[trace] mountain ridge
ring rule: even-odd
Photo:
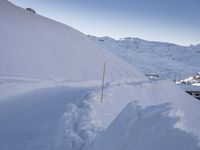
[[[162,42],[148,41],[137,38],[130,38],[130,37],[117,40],[109,37],[103,37],[87,36],[92,40],[100,46],[108,51],[113,53],[121,58],[125,61],[137,67],[141,71],[145,74],[155,74],[159,75],[161,79],[165,79],[174,80],[174,79],[178,80],[186,78],[194,74],[195,73],[199,72],[199,66],[200,62],[199,58],[200,54],[200,46],[198,45],[184,46],[180,46],[172,43]]]

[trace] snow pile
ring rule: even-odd
[[[200,64],[200,46],[181,46],[173,44],[161,42],[146,41],[141,39],[135,38],[126,38],[118,40],[113,39],[108,37],[97,38],[95,37],[89,36],[91,40],[97,43],[98,45],[107,50],[114,53],[125,61],[135,66],[139,69],[145,74],[153,74],[158,75],[162,79],[168,79],[172,80],[177,79],[175,80],[183,79],[194,74],[194,73],[199,72]]]
[[[169,147],[175,149],[184,146],[186,148],[198,149],[197,142],[199,142],[200,134],[199,119],[200,103],[195,99],[185,93],[173,84],[166,81],[148,82],[134,82],[123,82],[107,83],[105,89],[103,102],[100,102],[101,90],[98,88],[92,90],[74,104],[70,104],[61,120],[61,126],[59,129],[59,134],[57,144],[57,149],[64,150],[65,148],[74,150],[105,149],[112,150],[119,146],[119,150],[123,148],[129,150],[132,144],[138,143],[138,149],[140,149],[143,144],[139,142],[143,137],[147,143],[153,147],[150,147],[159,149],[161,145],[165,147],[169,144]],[[131,102],[137,102],[138,106],[131,105],[124,109]],[[162,143],[155,145],[155,139],[159,138]],[[118,116],[121,111],[123,111],[122,115]],[[130,132],[128,136],[124,134]],[[171,141],[165,142],[170,139],[171,137]],[[131,142],[128,145],[127,141]],[[186,144],[179,144],[183,142]],[[134,118],[138,118],[135,121]]]
[[[96,116],[95,112],[91,105],[86,99],[82,99],[82,102],[79,104],[70,104],[68,105],[67,110],[64,114],[62,118],[61,124],[59,128],[59,136],[56,143],[56,149],[61,150],[69,149],[70,150],[77,150],[86,149],[84,150],[90,149],[91,144],[92,144],[96,137],[100,132],[101,130],[101,126],[95,118]]]
[[[0,0],[0,66],[0,76],[13,76],[22,77],[64,79],[68,81],[77,81],[100,80],[102,79],[103,65],[106,61],[106,75],[107,80],[123,79],[130,78],[145,78],[138,71],[131,66],[110,53],[100,49],[97,45],[90,41],[87,36],[66,25],[57,22],[38,15],[24,9],[17,7],[5,0]]]
[[[174,128],[174,123],[175,125],[179,118],[175,118],[167,117],[171,109],[169,105],[165,104],[150,106],[143,108],[135,103],[131,103],[126,107],[112,123],[99,137],[94,145],[92,150],[132,150],[134,147],[134,150],[179,150],[177,149],[186,150],[199,150],[197,137],[191,134],[188,134],[178,129]]]

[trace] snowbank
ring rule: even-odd
[[[158,105],[150,106],[143,108],[135,103],[130,103],[118,116],[112,123],[99,137],[91,150],[148,150],[199,150],[198,143],[198,139],[196,136],[187,133],[178,129],[174,128],[174,124],[178,122],[179,118],[172,118],[167,115],[171,112],[170,104],[162,104]]]
[[[101,87],[97,82],[89,83],[79,83],[58,82],[46,84],[36,84],[35,89],[32,83],[28,84],[33,88],[29,91],[19,92],[18,94],[0,98],[0,140],[0,149],[11,150],[16,147],[23,150],[35,149],[40,150],[50,149],[61,150],[69,149],[70,150],[96,150],[108,147],[116,149],[115,145],[120,147],[124,146],[124,150],[129,150],[130,147],[138,143],[138,149],[143,148],[140,139],[146,142],[147,145],[152,148],[160,148],[160,146],[174,148],[185,146],[185,148],[198,149],[197,145],[200,135],[200,113],[200,105],[199,101],[193,98],[177,87],[174,84],[167,81],[156,81],[152,82],[146,81],[130,81],[118,82],[105,83],[104,99],[101,103]],[[15,85],[20,87],[26,83],[21,82]],[[160,144],[154,142],[158,139]],[[168,139],[173,139],[174,143],[171,141]],[[137,105],[133,105],[136,101]]]
[[[128,145],[131,147],[134,142],[139,140],[139,135],[134,136],[134,131],[140,130],[142,135],[148,134],[149,139],[151,136],[148,132],[152,132],[152,137],[147,144],[152,145],[152,148],[160,148],[161,144],[155,145],[154,136],[156,140],[159,136],[162,142],[162,146],[165,147],[169,144],[169,148],[178,148],[184,145],[179,143],[185,141],[186,148],[192,147],[190,148],[198,149],[197,143],[199,142],[200,132],[199,123],[200,125],[199,117],[200,105],[199,101],[193,98],[174,85],[174,84],[167,81],[145,82],[131,82],[118,82],[106,84],[105,92],[103,102],[100,102],[101,91],[97,88],[92,90],[83,98],[68,107],[66,112],[63,116],[59,133],[61,133],[57,145],[58,149],[62,150],[66,147],[73,150],[87,150],[92,148],[97,149],[106,149],[110,150],[108,146],[117,146],[116,142],[123,140],[118,146],[122,149],[122,146]],[[142,124],[141,129],[145,128],[148,123],[150,127],[143,132],[136,127],[134,123],[127,129],[126,128],[132,120],[129,118],[134,118],[134,116],[138,117],[138,121],[134,122],[137,124]],[[124,133],[121,132],[120,129],[128,130],[130,130],[130,136],[122,140]],[[130,102],[137,102],[139,106],[138,107],[130,105],[128,109],[124,109]],[[121,111],[129,112],[127,113],[122,113],[121,118],[117,117]],[[168,138],[175,140],[174,143],[172,141],[164,142],[170,139]],[[137,116],[137,115],[144,112],[144,116]],[[116,134],[110,135],[113,130],[115,130]],[[153,130],[159,130],[154,135]],[[130,145],[124,141],[130,140]],[[119,138],[114,139],[114,136],[118,136]],[[130,109],[134,113],[129,113]],[[139,121],[143,119],[144,123]],[[151,119],[156,123],[154,125]],[[117,126],[118,131],[117,132],[115,126]],[[168,132],[166,136],[164,131]],[[95,148],[91,146],[95,144]],[[145,142],[148,142],[147,137]],[[148,119],[148,113],[150,116]],[[125,121],[127,117],[129,119]],[[105,147],[101,146],[105,144]],[[140,144],[139,149],[142,145]]]

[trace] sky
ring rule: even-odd
[[[103,36],[108,36],[112,37],[116,39],[127,37],[136,37],[148,40],[154,41],[158,41],[169,42],[181,45],[191,45],[200,44],[200,0],[9,0],[17,5],[25,8],[28,7],[34,8],[38,14],[48,17],[68,25],[84,33],[100,37]]]

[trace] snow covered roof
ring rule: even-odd
[[[188,84],[176,84],[184,90],[187,91],[200,91],[200,86],[196,86]]]

